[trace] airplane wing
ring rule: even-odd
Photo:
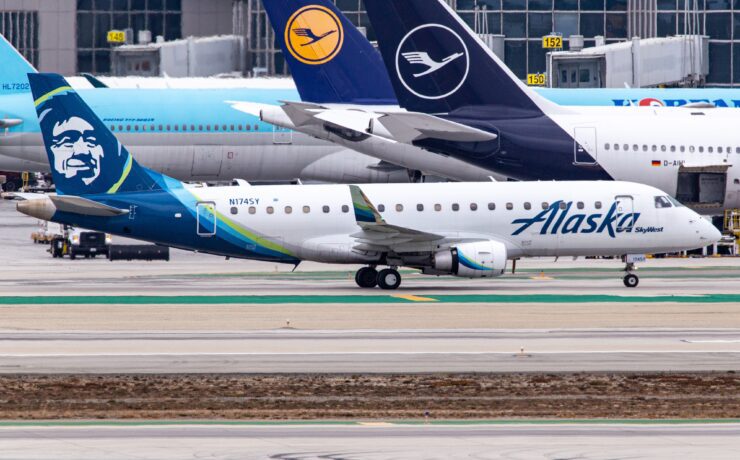
[[[88,216],[111,217],[127,214],[130,211],[113,207],[81,197],[64,195],[48,195],[58,211],[66,212]]]
[[[423,243],[429,243],[442,244],[447,242],[445,236],[420,231],[404,227],[388,224],[363,192],[359,186],[350,185],[355,217],[361,231],[350,236],[357,240],[356,249],[371,251],[393,250],[399,246],[404,245]]]

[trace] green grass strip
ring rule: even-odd
[[[390,295],[315,295],[275,295],[253,296],[227,295],[202,296],[198,295],[180,296],[8,296],[0,297],[0,305],[96,305],[100,304],[141,305],[252,305],[279,304],[406,304],[419,302]],[[522,295],[478,294],[470,295],[429,295],[417,292],[399,292],[399,295],[411,295],[435,299],[439,303],[541,303],[564,304],[595,303],[740,303],[740,294],[672,295],[643,296],[548,294]]]

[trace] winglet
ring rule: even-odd
[[[107,89],[110,87],[104,83],[99,79],[93,75],[89,73],[84,73],[84,72],[80,74],[95,88],[98,89]]]
[[[352,198],[355,216],[358,223],[368,223],[385,224],[384,220],[380,214],[364,193],[359,186],[354,185],[350,185],[350,189]]]

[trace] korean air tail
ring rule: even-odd
[[[501,110],[526,114],[537,114],[545,111],[556,110],[556,106],[538,95],[519,80],[459,17],[446,3],[440,0],[365,0],[366,10],[377,36],[382,54],[401,107],[411,111],[430,113],[447,113],[465,107],[474,105],[498,106]]]
[[[96,115],[59,74],[28,74],[27,78],[33,97],[56,189],[59,195],[84,195],[153,190],[159,188],[156,180],[161,175],[140,166]]]
[[[12,94],[29,92],[30,90],[26,75],[37,71],[13,46],[4,36],[0,34],[0,95]]]
[[[350,21],[334,6],[333,2],[325,0],[262,0],[275,32],[276,39],[283,51],[303,101],[317,103],[338,103],[376,105],[397,105],[396,97],[381,56],[377,51]]]

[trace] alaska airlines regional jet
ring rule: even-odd
[[[397,289],[401,281],[397,266],[413,267],[432,275],[453,275],[469,278],[484,278],[504,275],[508,259],[532,256],[620,255],[676,251],[711,244],[720,238],[719,232],[707,221],[658,190],[644,185],[620,182],[467,183],[358,185],[235,186],[195,188],[139,165],[102,122],[60,75],[28,74],[58,195],[18,203],[19,211],[37,218],[131,237],[160,244],[219,255],[295,264],[305,260],[335,263],[368,265],[356,273],[358,286]],[[633,273],[626,274],[625,285],[635,287],[639,281]],[[80,154],[72,147],[78,143],[85,144],[88,153]],[[378,273],[376,266],[390,266]]]

